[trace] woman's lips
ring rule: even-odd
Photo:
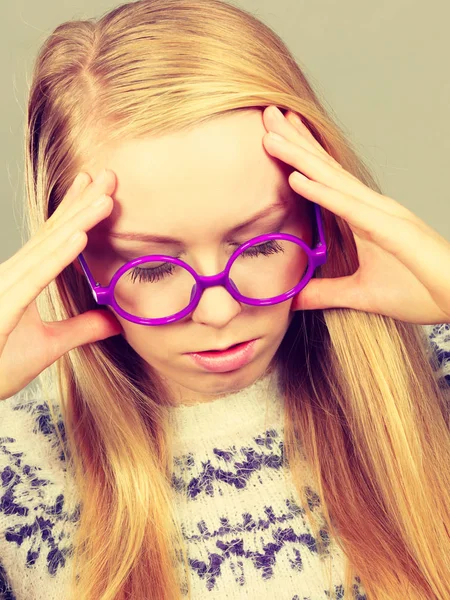
[[[204,351],[200,351],[196,353],[211,352],[224,352],[229,350],[237,346],[248,342],[239,342],[239,343],[228,346],[228,347],[221,350],[219,349],[212,349]]]
[[[254,339],[247,342],[241,343],[229,348],[228,350],[220,351],[210,351],[195,353],[187,353],[196,364],[210,371],[217,372],[225,372],[235,370],[247,364],[251,361],[255,353],[255,346],[258,339]]]

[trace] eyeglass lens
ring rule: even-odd
[[[114,291],[115,300],[122,309],[137,317],[151,319],[169,317],[181,311],[189,305],[195,292],[196,281],[188,270],[171,262],[148,261],[125,271],[117,282]],[[308,266],[308,255],[300,245],[290,241],[281,239],[272,239],[261,243],[251,245],[233,261],[229,275],[234,285],[242,295],[250,299],[270,299],[285,293],[294,288],[304,276]]]

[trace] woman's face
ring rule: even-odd
[[[270,232],[293,233],[312,246],[311,203],[296,194],[289,185],[287,178],[294,169],[265,152],[262,139],[266,132],[260,109],[250,109],[227,114],[182,133],[125,142],[108,149],[95,163],[82,168],[93,178],[105,167],[115,172],[117,184],[113,193],[114,207],[109,217],[88,232],[88,243],[83,253],[96,280],[106,286],[115,271],[127,261],[147,254],[164,254],[178,257],[194,268],[201,275],[214,275],[224,270],[227,259],[238,246],[253,237]],[[158,372],[176,402],[187,404],[210,401],[250,385],[268,369],[294,315],[291,309],[292,299],[270,306],[253,306],[238,302],[221,286],[205,290],[196,309],[181,321],[161,326],[148,326],[135,324],[115,314],[122,326],[126,340],[137,353]],[[257,338],[255,354],[251,362],[238,369],[222,373],[210,372],[195,364],[187,353],[224,347]],[[178,240],[178,244],[121,239],[111,235],[126,232],[167,236]],[[285,205],[274,209],[266,217],[231,235],[231,230],[281,198]]]

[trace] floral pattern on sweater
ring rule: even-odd
[[[275,416],[280,404],[267,421],[262,418],[267,399],[259,380],[246,389],[216,401],[211,406],[178,411],[178,426],[182,426],[179,447],[174,455],[172,479],[183,534],[187,545],[195,600],[202,598],[276,598],[290,600],[327,600],[331,597],[320,572],[321,560],[327,556],[333,559],[333,575],[339,579],[343,562],[339,549],[329,538],[325,526],[319,532],[325,544],[325,556],[319,555],[317,542],[309,528],[304,512],[297,500],[289,471],[283,468],[283,430]],[[67,469],[48,407],[33,389],[0,402],[0,600],[64,600],[69,583],[69,566],[73,552],[72,539],[80,517],[80,507],[73,479]],[[441,386],[450,389],[450,324],[423,326],[439,363],[438,379]],[[305,485],[309,508],[320,513],[321,501],[313,486]],[[366,600],[363,587],[356,577],[352,589],[354,600]],[[332,588],[336,599],[343,599],[344,586],[339,583]],[[204,426],[212,435],[201,440],[197,432]],[[61,419],[57,426],[64,441],[64,424]]]

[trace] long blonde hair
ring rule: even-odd
[[[285,452],[298,492],[320,547],[322,540],[302,488],[301,465],[305,459],[312,469],[329,531],[346,555],[346,600],[355,576],[362,582],[370,600],[448,600],[450,596],[450,435],[445,393],[433,374],[437,366],[422,327],[379,315],[344,308],[297,312],[277,352],[285,399]],[[124,139],[173,133],[235,110],[273,105],[298,113],[317,140],[343,167],[377,192],[381,188],[321,103],[280,37],[248,12],[220,0],[140,0],[116,7],[98,20],[69,21],[58,26],[44,43],[36,59],[29,98],[25,147],[28,232],[32,236],[56,209],[78,171],[106,144]],[[57,383],[57,396],[66,431],[65,453],[76,479],[82,510],[74,547],[73,589],[76,600],[171,599],[182,597],[176,563],[187,566],[186,553],[173,505],[170,478],[170,432],[166,420],[167,399],[157,375],[120,335],[70,351],[41,376]],[[84,280],[71,263],[41,294],[37,302],[45,320],[65,319],[97,307]],[[327,263],[316,272],[315,277],[340,277],[354,273],[359,264],[353,236],[345,221],[322,208],[329,253]]]

